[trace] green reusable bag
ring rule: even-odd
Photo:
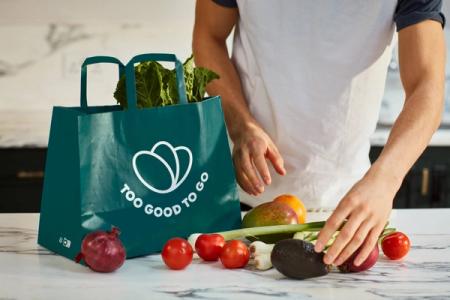
[[[213,97],[197,103],[187,103],[182,64],[173,54],[143,54],[135,57],[125,66],[116,58],[103,56],[87,58],[81,68],[81,107],[54,107],[53,112],[47,156],[39,229],[38,243],[46,248],[71,259],[79,252],[82,240],[86,234],[98,230],[111,230],[113,225],[121,230],[120,238],[126,249],[127,257],[141,256],[160,251],[167,240],[175,236],[186,237],[193,232],[213,232],[238,228],[241,222],[239,202],[221,104],[220,97]],[[171,106],[137,109],[134,67],[135,63],[152,60],[175,62],[179,104]],[[87,66],[96,63],[113,63],[119,65],[119,75],[126,74],[128,109],[124,110],[119,106],[88,107],[86,98]]]

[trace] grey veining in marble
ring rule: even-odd
[[[172,23],[151,23],[139,21],[122,23],[113,21],[91,23],[53,22],[44,24],[0,26],[0,40],[4,41],[10,39],[11,41],[0,49],[0,147],[32,146],[46,147],[47,143],[53,106],[79,106],[80,67],[86,57],[97,55],[110,55],[118,57],[125,62],[134,55],[147,52],[174,52],[184,60],[190,53],[190,42],[191,30],[188,26],[178,27]],[[102,64],[89,67],[89,82],[88,95],[90,105],[111,105],[116,104],[113,94],[117,80],[117,67]],[[187,15],[189,24],[194,16]]]
[[[191,53],[191,41],[195,0],[138,0],[128,1],[111,0],[106,4],[100,0],[67,1],[47,0],[34,1],[26,0],[0,1],[0,39],[3,43],[0,52],[0,147],[47,146],[52,106],[60,105],[67,106],[77,105],[79,100],[79,69],[85,57],[95,55],[111,55],[119,57],[125,61],[133,55],[148,52],[167,52],[176,53],[182,60]],[[96,87],[89,91],[89,103],[103,105],[115,103],[112,97],[115,84],[100,86],[107,83],[114,83],[117,76],[113,70],[100,67],[90,79],[94,80]],[[403,98],[398,72],[394,72],[395,78],[389,78],[386,90],[384,105],[381,109],[380,122],[391,124],[400,110]],[[436,134],[431,143],[437,145],[450,145],[450,131]],[[375,145],[384,145],[388,136],[388,130],[378,130],[370,142]],[[446,112],[443,117],[450,124],[450,98],[447,90]],[[450,0],[444,0],[444,12],[449,6]],[[449,36],[448,25],[445,31]]]
[[[0,60],[0,77],[3,77],[17,75],[21,71],[33,65],[39,61],[45,59],[45,57],[49,56],[61,49],[68,46],[73,43],[81,41],[89,38],[92,36],[87,33],[81,24],[61,24],[51,23],[47,25],[46,32],[44,36],[45,46],[45,51],[41,54],[31,53],[27,58],[23,57],[21,61],[12,63],[4,60]]]
[[[84,267],[41,248],[36,243],[37,214],[0,214],[0,299],[276,299],[450,299],[450,232],[443,228],[450,228],[450,209],[445,210],[423,210],[397,211],[392,215],[393,223],[398,228],[408,233],[413,246],[407,257],[401,261],[389,261],[381,255],[375,267],[366,272],[355,274],[342,274],[334,270],[328,276],[302,281],[289,280],[273,269],[263,272],[256,270],[251,266],[240,270],[224,270],[219,262],[211,263],[202,262],[197,258],[185,271],[170,271],[164,266],[159,255],[154,255],[126,261],[123,267],[114,273],[108,274],[95,273]],[[313,213],[311,219],[324,218]],[[421,220],[422,224],[416,224],[415,220]]]
[[[26,0],[0,1],[0,39],[3,43],[0,52],[0,147],[10,147],[31,146],[46,147],[49,134],[52,106],[75,106],[79,104],[80,68],[83,61],[86,57],[97,55],[111,55],[119,58],[125,62],[135,54],[153,52],[174,52],[183,60],[191,54],[191,40],[195,0],[185,1],[170,0],[165,1],[153,0],[143,0],[127,2],[112,0],[106,4],[101,0],[79,1],[71,3],[49,0],[41,0],[39,4]],[[89,87],[88,91],[89,105],[111,105],[117,103],[112,96],[117,82],[117,68],[109,65],[98,65],[89,67]]]

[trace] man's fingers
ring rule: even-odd
[[[316,244],[314,248],[316,252],[322,252],[325,246],[332,236],[339,228],[350,213],[351,207],[345,204],[345,202],[341,201],[333,213],[326,222],[324,227],[320,230]]]
[[[356,238],[355,234],[361,224],[364,220],[365,216],[360,213],[352,214],[347,222],[343,227],[337,236],[336,240],[334,241],[332,245],[328,250],[324,258],[324,264],[330,264],[334,263],[335,259],[339,256],[346,245],[351,241]]]
[[[354,236],[351,241],[347,245],[336,260],[334,264],[336,265],[340,265],[344,263],[364,242],[366,240],[368,233],[372,227],[373,225],[370,221],[366,220],[361,225],[356,232]]]
[[[261,177],[266,185],[270,184],[271,183],[271,179],[270,174],[268,167],[267,162],[263,154],[262,153],[258,153],[253,156],[253,162]]]
[[[241,151],[240,155],[238,157],[238,163],[239,167],[248,179],[252,185],[257,194],[262,193],[264,190],[264,186],[256,172],[255,168],[251,160],[249,153],[246,151]]]
[[[236,167],[236,172],[235,172],[237,180],[242,189],[249,194],[253,195],[257,195],[256,191],[253,188],[253,186],[244,173],[240,168],[238,170]]]
[[[381,224],[372,229],[369,234],[363,245],[363,246],[360,252],[355,259],[354,262],[355,265],[358,266],[362,264],[373,250],[375,246],[379,247],[378,246],[377,244],[379,235],[383,229],[385,224]]]
[[[240,156],[238,155],[233,155],[233,163],[234,163],[236,179],[243,190],[249,194],[257,196],[257,193],[252,184],[245,174],[245,173],[242,169],[240,161]]]
[[[265,184],[270,184],[271,179],[269,171],[266,160],[264,156],[264,152],[265,153],[267,148],[266,144],[260,141],[259,142],[255,140],[249,144],[250,156],[255,167],[259,173],[260,176],[263,180]]]
[[[243,141],[236,148],[236,144],[233,153],[233,159],[237,175],[241,186],[245,186],[245,190],[255,195],[261,194],[264,190],[264,184],[269,185],[271,182],[271,176],[266,158],[270,160],[277,172],[284,175],[285,172],[281,156],[276,148],[271,142],[256,136],[256,137]],[[247,185],[251,184],[251,188]]]
[[[285,175],[286,171],[284,167],[284,162],[282,157],[278,150],[275,146],[269,146],[265,154],[267,158],[268,159],[269,159],[277,173],[281,175]]]

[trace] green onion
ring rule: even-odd
[[[220,232],[216,232],[221,235],[222,235],[225,240],[229,240],[250,237],[257,237],[262,235],[281,234],[287,234],[291,233],[294,234],[300,232],[307,232],[303,239],[314,243],[317,238],[318,234],[310,234],[314,232],[318,232],[325,226],[325,221],[320,221],[318,222],[312,222],[301,224],[278,225],[270,226],[252,227]],[[386,228],[388,224],[386,224],[385,228],[380,236],[380,240],[389,234],[396,231],[396,228]],[[188,240],[193,246],[200,233],[194,233],[189,236]],[[333,236],[327,244],[328,246],[334,241],[338,234],[340,230],[345,224],[344,222],[339,229]]]
[[[249,236],[255,236],[275,234],[288,233],[294,233],[304,231],[320,231],[325,224],[324,220],[319,222],[313,222],[301,224],[280,225],[268,226],[257,227],[245,228],[234,230],[219,232],[217,233],[223,236],[225,240],[230,240],[238,238],[243,238]]]
[[[381,235],[380,236],[378,240],[380,244],[381,242],[384,238],[385,237],[390,234],[394,232],[396,232],[396,228],[385,228]]]

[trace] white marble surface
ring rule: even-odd
[[[106,5],[104,0],[63,1],[59,0],[2,0],[0,4],[0,39],[3,43],[0,49],[0,147],[47,146],[52,106],[58,105],[69,106],[79,105],[79,78],[80,66],[85,57],[95,55],[114,55],[126,62],[132,55],[147,52],[172,52],[184,60],[191,52],[191,42],[195,0],[109,0]],[[103,65],[89,69],[89,104],[107,105],[116,103],[112,96],[116,81],[116,68]],[[403,104],[403,93],[398,74],[398,67],[395,60],[391,65],[392,71],[387,81],[386,91],[380,113],[380,122],[391,124],[395,119]],[[444,132],[434,135],[431,145],[450,145],[449,133]],[[373,145],[384,145],[389,131],[378,130],[371,140]],[[450,124],[450,94],[447,90],[445,121]],[[450,14],[450,0],[444,0],[444,13]],[[450,26],[446,26],[445,33],[450,37]],[[446,66],[450,71],[450,59]]]
[[[80,74],[80,67],[86,57],[97,55],[109,55],[117,57],[125,63],[133,56],[142,53],[159,52],[176,54],[180,60],[184,60],[191,55],[192,32],[194,20],[195,0],[110,0],[106,3],[102,0],[80,0],[76,1],[46,0],[35,1],[29,0],[0,0],[0,41],[4,42],[0,48],[0,147],[47,147],[52,110],[52,106],[79,106]],[[117,66],[103,64],[88,67],[88,105],[112,105],[116,103],[113,94],[117,80]]]
[[[29,0],[0,1],[0,39],[3,43],[0,49],[0,147],[47,146],[52,106],[79,106],[80,72],[81,64],[86,57],[96,55],[113,55],[126,62],[133,56],[142,53],[157,52],[176,53],[182,61],[190,56],[195,0],[132,0],[128,1],[112,0],[107,2],[100,0],[61,1],[57,0],[43,0],[38,2]],[[103,64],[89,67],[88,99],[89,105],[112,105],[116,103],[113,95],[118,76],[117,67]]]
[[[224,270],[219,263],[202,263],[197,259],[185,271],[169,271],[163,264],[158,254],[141,258],[128,260],[120,270],[110,274],[99,274],[39,247],[36,243],[37,214],[0,214],[0,299],[138,299],[268,299],[272,298],[291,299],[390,299],[449,299],[450,292],[450,209],[437,209],[435,210],[405,210],[395,211],[391,217],[392,224],[409,235],[413,246],[411,251],[403,261],[388,261],[382,255],[377,264],[369,271],[357,274],[341,274],[335,271],[324,277],[302,281],[288,280],[274,270],[262,272],[248,268],[241,270]],[[324,216],[311,215],[311,220]]]

